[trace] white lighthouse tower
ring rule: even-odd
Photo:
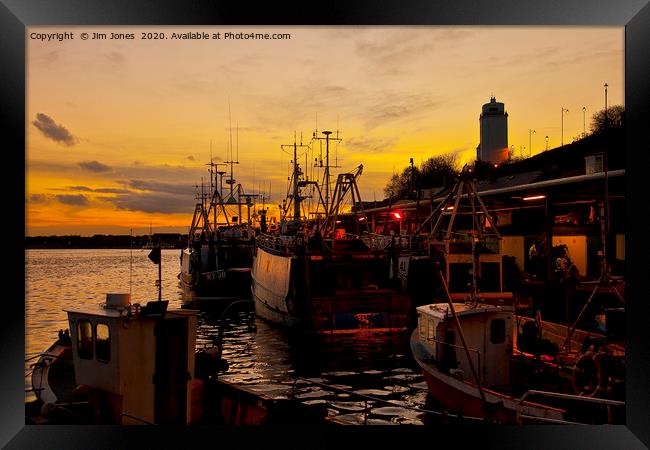
[[[480,143],[477,149],[477,160],[498,164],[508,161],[508,155],[507,119],[508,115],[505,111],[504,103],[497,102],[494,96],[492,96],[489,103],[484,104],[482,108],[482,112],[479,119],[480,125]]]

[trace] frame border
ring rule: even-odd
[[[137,1],[63,0],[55,2],[44,0],[0,0],[0,80],[1,98],[0,119],[9,142],[5,145],[12,156],[8,171],[12,178],[3,184],[10,193],[5,203],[12,215],[8,228],[12,249],[10,253],[8,279],[24,277],[24,253],[24,246],[17,245],[24,240],[25,194],[12,195],[19,185],[25,186],[25,75],[26,27],[38,25],[436,25],[512,25],[625,26],[625,69],[627,217],[626,256],[628,298],[637,298],[627,307],[626,378],[626,426],[448,426],[441,429],[426,427],[304,427],[299,429],[283,426],[250,428],[196,427],[24,426],[24,306],[25,284],[11,283],[12,296],[5,299],[0,332],[0,347],[5,360],[0,386],[4,406],[0,414],[0,445],[6,448],[83,448],[180,447],[198,446],[202,443],[243,445],[266,444],[273,438],[286,445],[305,444],[319,448],[341,446],[358,440],[366,445],[403,446],[407,439],[421,439],[458,445],[472,443],[503,448],[549,448],[553,446],[583,448],[643,448],[650,445],[649,416],[650,344],[642,338],[650,315],[643,284],[649,251],[646,225],[634,217],[634,205],[640,211],[647,185],[644,181],[644,169],[650,167],[650,146],[644,132],[650,123],[648,104],[650,97],[650,60],[648,49],[650,38],[650,7],[647,0],[577,0],[537,2],[510,0],[497,0],[479,3],[474,0],[458,0],[448,3],[441,0],[363,1],[348,3],[331,0],[323,4],[298,5],[269,3],[253,8],[249,5],[201,0],[189,2],[141,0]],[[22,215],[23,223],[12,219]]]

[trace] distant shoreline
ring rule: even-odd
[[[187,236],[179,233],[155,233],[152,235],[132,236],[128,235],[96,235],[88,237],[72,235],[66,236],[25,236],[25,249],[139,249],[149,249],[160,243],[164,249],[181,249],[185,247],[187,242]]]

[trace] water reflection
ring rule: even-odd
[[[255,318],[253,311],[239,311],[224,319],[224,340],[223,355],[231,367],[220,378],[245,385],[254,390],[276,398],[288,398],[294,396],[308,404],[326,404],[330,415],[349,423],[420,424],[427,421],[426,414],[408,408],[426,408],[426,386],[420,372],[408,353],[408,340],[406,335],[379,335],[371,333],[325,337],[309,337],[291,332]],[[213,315],[203,314],[200,331],[203,345],[212,345],[219,333],[219,323]],[[252,320],[256,327],[250,326]]]
[[[411,424],[427,423],[432,418],[409,407],[430,408],[423,376],[410,356],[407,335],[380,335],[369,333],[354,335],[337,335],[325,338],[307,338],[255,318],[251,303],[242,303],[233,307],[223,318],[223,357],[229,362],[229,370],[220,377],[276,398],[296,397],[309,404],[325,404],[331,416],[350,423]],[[26,250],[26,358],[36,355],[48,347],[56,337],[58,330],[68,326],[64,308],[96,305],[103,302],[107,292],[132,292],[132,302],[145,303],[158,297],[157,286],[158,268],[147,259],[148,250]],[[179,250],[162,250],[162,286],[163,298],[170,301],[170,308],[181,308],[188,297],[183,293],[177,277],[179,269]],[[213,346],[219,339],[219,327],[223,308],[213,301],[211,307],[200,313],[197,334],[197,348]],[[31,370],[27,361],[25,367],[26,375]],[[26,378],[26,389],[31,381]]]

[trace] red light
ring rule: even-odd
[[[397,211],[396,211],[392,213],[393,217],[398,220],[401,220],[403,218],[401,213]]]

